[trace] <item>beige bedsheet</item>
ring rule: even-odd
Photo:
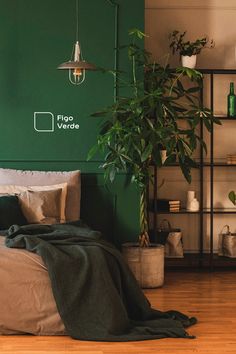
[[[40,256],[29,252],[25,250],[11,249],[4,246],[4,237],[0,236],[0,334],[11,334],[28,333],[38,335],[61,335],[65,334],[64,326],[58,313],[52,292],[47,270]]]

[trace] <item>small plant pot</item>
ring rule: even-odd
[[[181,62],[183,67],[187,67],[193,69],[196,67],[197,55],[187,56],[182,55],[181,58]]]
[[[150,246],[145,248],[139,247],[139,245],[135,243],[126,243],[122,245],[122,253],[124,258],[130,269],[133,273],[140,286],[143,288],[157,288],[163,286],[164,280],[164,245],[152,244]]]

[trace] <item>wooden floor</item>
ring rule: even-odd
[[[122,343],[82,342],[74,340],[68,337],[45,337],[23,336],[0,336],[0,353],[17,354],[64,354],[68,353],[87,354],[122,354],[143,354],[147,353],[170,354],[188,354],[192,353],[205,354],[209,354],[236,353],[236,272],[226,272],[208,273],[167,273],[165,285],[162,289],[154,290],[148,290],[146,293],[153,306],[161,310],[176,309],[186,313],[191,316],[197,316],[199,320],[198,324],[189,329],[190,333],[196,335],[197,339],[192,340],[186,339],[167,339],[138,342]]]

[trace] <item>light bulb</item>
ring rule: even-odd
[[[84,69],[79,68],[76,68],[72,70],[71,68],[69,71],[69,81],[74,85],[78,85],[82,84],[85,80],[86,72]]]
[[[77,68],[75,69],[73,74],[75,75],[73,76],[81,76],[83,74],[82,70],[83,69]]]

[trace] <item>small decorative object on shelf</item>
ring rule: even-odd
[[[236,118],[236,96],[234,92],[234,83],[232,82],[230,82],[230,90],[229,94],[227,98],[227,107],[228,117]]]
[[[183,258],[184,256],[183,247],[182,234],[181,229],[177,228],[172,228],[170,223],[167,219],[163,219],[160,224],[157,234],[157,238],[156,242],[159,244],[163,244],[165,247],[165,257],[168,258]]]
[[[195,196],[195,191],[188,191],[187,194],[187,198],[186,207],[187,211],[193,212],[194,211],[199,211],[199,202]]]
[[[174,200],[162,199],[158,199],[155,201],[157,210],[161,211],[172,212],[179,212],[181,207],[181,203],[180,200]]]
[[[227,257],[232,258],[236,258],[236,233],[231,233],[229,225],[225,225],[219,235],[218,251],[218,255]],[[233,205],[236,205],[236,195],[235,191],[230,191],[228,195],[229,198]],[[223,231],[226,229],[226,232]]]
[[[236,233],[232,233],[230,230],[230,229],[229,225],[225,225],[219,235],[218,255],[221,256],[232,258],[236,258]],[[224,232],[224,230],[226,227],[226,232]]]
[[[192,201],[195,197],[195,191],[188,191],[187,194],[186,209],[189,210],[190,210],[190,206]]]
[[[190,208],[189,210],[190,212],[194,212],[199,211],[199,200],[198,202],[197,198],[193,198],[193,199],[190,204]]]
[[[164,164],[167,159],[167,150],[165,149],[161,149],[163,150],[160,150],[161,159],[162,163],[163,166]]]
[[[206,37],[202,37],[204,38],[197,39],[193,42],[188,41],[184,41],[184,38],[186,34],[186,30],[182,33],[176,30],[169,34],[170,45],[171,51],[172,49],[172,54],[179,52],[182,64],[183,67],[187,67],[192,69],[196,67],[197,54],[200,54],[201,50],[204,49],[208,48],[212,48],[216,45],[215,44],[213,40],[214,39],[210,40]]]

